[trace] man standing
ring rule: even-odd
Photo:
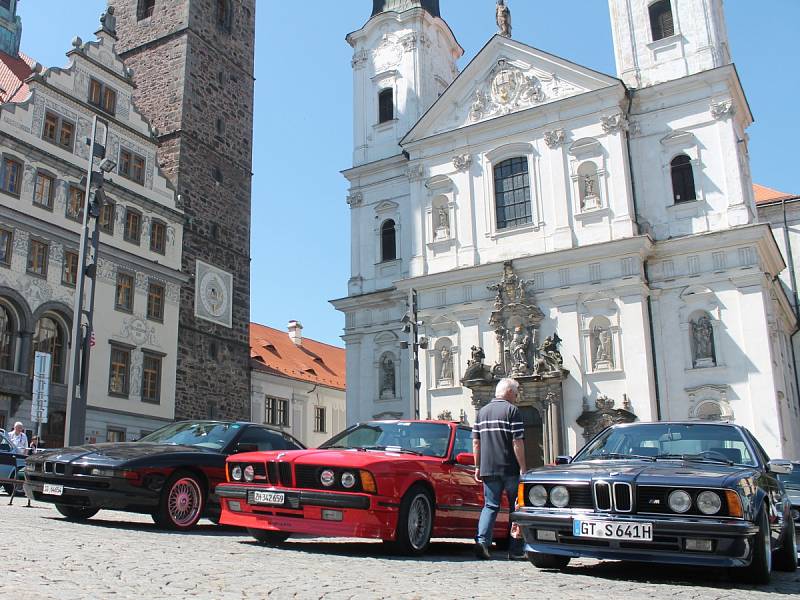
[[[484,505],[479,520],[475,551],[477,558],[490,559],[489,548],[492,542],[492,534],[504,491],[508,495],[509,503],[512,510],[516,499],[520,473],[526,470],[524,442],[524,426],[520,412],[514,404],[519,394],[519,382],[510,378],[503,378],[496,386],[495,399],[480,410],[473,428],[473,452],[475,456],[475,479],[484,485]],[[522,541],[511,538],[509,549],[509,558],[522,558]]]
[[[12,445],[19,454],[28,454],[28,440],[23,428],[23,424],[19,421],[14,424],[14,429],[8,436]]]

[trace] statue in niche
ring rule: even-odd
[[[515,329],[510,341],[509,346],[512,362],[512,376],[518,376],[527,374],[529,369],[528,358],[528,349],[530,345],[530,337],[522,326],[517,326]]]
[[[583,175],[582,182],[582,191],[581,204],[582,210],[600,208],[600,200],[597,191],[597,181],[594,173]]]
[[[587,173],[584,177],[584,197],[590,197],[596,195],[596,187],[594,177]]]
[[[560,372],[563,364],[563,359],[558,347],[562,340],[556,332],[552,336],[548,336],[539,348],[539,355],[536,364],[535,371],[536,375],[545,375]]]
[[[381,397],[395,397],[395,375],[394,362],[391,355],[387,354],[383,356],[381,363],[381,386],[380,393]]]
[[[496,20],[499,35],[510,38],[512,29],[510,8],[509,9],[504,0],[498,0],[496,8]]]
[[[451,382],[453,378],[453,355],[450,347],[445,346],[441,350],[440,354],[441,360],[440,376],[439,379],[443,382]]]
[[[691,322],[691,332],[694,352],[693,363],[693,367],[706,367],[716,365],[713,332],[713,327],[709,315],[703,315],[696,320]]]
[[[116,37],[116,18],[114,15],[115,10],[113,6],[109,6],[106,11],[101,15],[100,20],[102,30],[111,35]]]
[[[450,233],[449,216],[447,207],[443,206],[437,209],[435,232],[435,240],[446,239],[450,237]]]
[[[609,329],[597,325],[592,332],[592,337],[594,352],[594,359],[593,366],[595,370],[609,369],[613,367],[613,357],[611,335]]]

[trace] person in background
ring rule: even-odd
[[[19,421],[14,424],[13,430],[8,434],[9,440],[18,453],[25,454],[27,455],[28,451],[28,439],[24,431],[23,424]]]
[[[525,471],[524,426],[521,414],[515,404],[519,394],[519,382],[510,378],[502,378],[496,386],[495,399],[479,410],[472,433],[475,462],[475,480],[484,484],[484,505],[479,520],[475,551],[477,558],[491,559],[489,549],[492,542],[492,533],[501,504],[503,493],[508,494],[509,504],[513,508],[517,493],[520,473]],[[523,559],[522,540],[511,538],[509,548],[508,559]]]
[[[38,436],[32,436],[29,447],[29,451],[31,455],[37,452],[39,445],[39,440]]]

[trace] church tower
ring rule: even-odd
[[[731,59],[723,8],[723,0],[609,0],[617,72],[618,76],[630,87],[639,88],[709,70],[731,63]]]
[[[17,14],[17,0],[0,0],[0,51],[14,57],[18,56],[22,30],[21,18]]]
[[[373,0],[373,9],[369,21],[359,30],[348,35],[347,40],[354,50],[352,62],[354,77],[354,166],[400,154],[401,150],[398,143],[459,73],[455,62],[463,55],[463,50],[440,15],[439,0]]]
[[[249,285],[255,22],[255,0],[109,0],[116,13],[119,54],[133,71],[136,105],[152,125],[160,146],[159,159],[162,170],[177,190],[179,204],[185,215],[182,270],[190,279],[181,289],[176,396],[176,418],[250,418]]]

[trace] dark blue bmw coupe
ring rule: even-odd
[[[771,460],[748,430],[734,424],[699,422],[675,423],[662,422],[615,425],[601,432],[573,458],[561,457],[558,464],[525,473],[520,484],[518,506],[512,518],[523,532],[528,559],[539,568],[564,569],[573,556],[658,563],[727,567],[741,580],[753,583],[768,583],[772,569],[794,571],[797,566],[797,547],[789,497],[776,475],[791,471],[790,461]]]

